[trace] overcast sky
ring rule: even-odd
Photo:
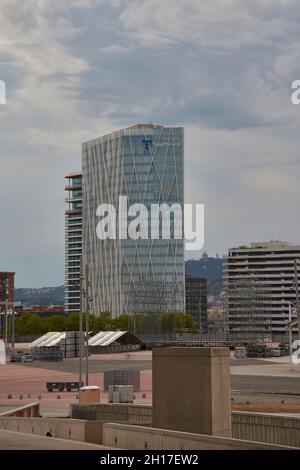
[[[300,0],[71,0],[0,0],[0,78],[7,84],[7,104],[0,109],[0,270],[15,270],[17,286],[35,287],[63,284],[64,273],[64,174],[81,168],[81,142],[118,128],[141,122],[153,122],[165,125],[183,125],[186,130],[186,161],[185,172],[186,202],[204,203],[206,208],[205,249],[210,255],[225,254],[226,248],[258,240],[282,239],[300,243],[300,131],[300,107],[291,104],[291,82],[300,78]],[[186,257],[197,257],[197,252]]]

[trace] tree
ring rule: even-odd
[[[185,317],[185,329],[186,329],[195,333],[199,331],[199,327],[195,321],[193,319],[192,315],[188,314],[186,314]]]
[[[69,313],[65,321],[65,330],[68,331],[79,331],[79,314],[78,312]]]
[[[63,317],[59,315],[55,315],[48,318],[48,331],[54,331],[61,332],[65,331],[65,327],[66,319]]]
[[[136,333],[144,333],[146,332],[147,318],[148,318],[146,314],[135,314],[132,319],[131,326],[131,331],[135,332]]]
[[[108,311],[104,311],[98,316],[91,314],[89,317],[89,329],[96,332],[103,331],[118,331],[116,330],[136,332],[137,334],[147,332],[158,332],[167,333],[174,332],[178,333],[189,332],[198,332],[199,328],[190,315],[178,312],[161,314],[141,314],[133,315],[125,314],[113,319],[111,315]],[[56,315],[51,317],[41,318],[36,314],[27,312],[16,319],[16,334],[20,336],[33,335],[41,335],[51,331],[79,331],[79,312],[70,313],[67,317]],[[83,328],[85,331],[85,315],[83,315]]]
[[[164,333],[176,332],[179,328],[180,329],[179,325],[179,321],[178,317],[176,313],[164,313],[166,314],[162,314],[160,318],[161,322],[161,332]]]
[[[101,312],[99,316],[95,316],[93,322],[93,329],[95,332],[104,331],[108,331],[113,330],[113,321],[110,312],[106,311],[102,312]]]
[[[42,334],[44,333],[43,322],[43,321],[38,315],[34,314],[29,320],[27,324],[28,332],[28,334],[37,335]]]
[[[198,329],[197,324],[193,320],[191,315],[178,312],[173,313],[167,313],[161,315],[161,329],[162,333],[166,333],[173,332],[182,333],[188,331],[196,332]]]
[[[16,320],[16,334],[20,336],[25,335],[37,335],[44,334],[45,330],[45,323],[43,323],[43,321],[37,314],[26,312],[26,313]]]
[[[114,330],[127,331],[130,329],[130,325],[132,328],[132,323],[131,318],[128,314],[124,314],[112,319],[112,326]]]

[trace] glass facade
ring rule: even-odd
[[[173,239],[174,222],[171,217],[171,239],[151,239],[151,205],[156,204],[180,204],[183,212],[184,184],[184,129],[151,125],[138,125],[130,128],[121,130],[83,144],[83,255],[89,267],[91,291],[94,314],[108,309],[113,315],[138,313],[183,312],[185,308],[184,283],[184,239]],[[98,219],[96,215],[97,207],[104,203],[113,204],[118,213],[119,207],[119,196],[127,196],[128,206],[142,203],[148,210],[148,239],[133,239],[98,240],[96,233]]]

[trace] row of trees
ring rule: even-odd
[[[180,313],[168,313],[159,315],[155,314],[122,315],[114,319],[109,312],[102,312],[99,316],[89,315],[89,330],[96,332],[103,331],[129,331],[137,333],[143,333],[147,332],[152,333],[159,332],[163,333],[176,332],[197,332],[198,328],[193,320],[191,315]],[[43,318],[33,313],[25,313],[16,319],[16,333],[18,336],[33,335],[41,335],[51,331],[79,331],[79,313],[71,313],[66,316],[58,315]],[[85,329],[85,318],[83,315],[83,326]]]

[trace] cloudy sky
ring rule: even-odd
[[[7,84],[7,104],[0,109],[0,270],[16,270],[16,282],[18,286],[62,285],[64,273],[64,174],[79,169],[81,164],[81,142],[112,130],[139,122],[152,122],[168,125],[183,125],[186,130],[186,202],[204,203],[206,208],[205,250],[212,255],[225,253],[227,247],[258,240],[283,239],[300,243],[300,107],[291,104],[291,82],[300,78],[300,17],[299,0],[69,0],[0,0],[0,78]],[[197,257],[197,253],[190,253],[187,257]]]

